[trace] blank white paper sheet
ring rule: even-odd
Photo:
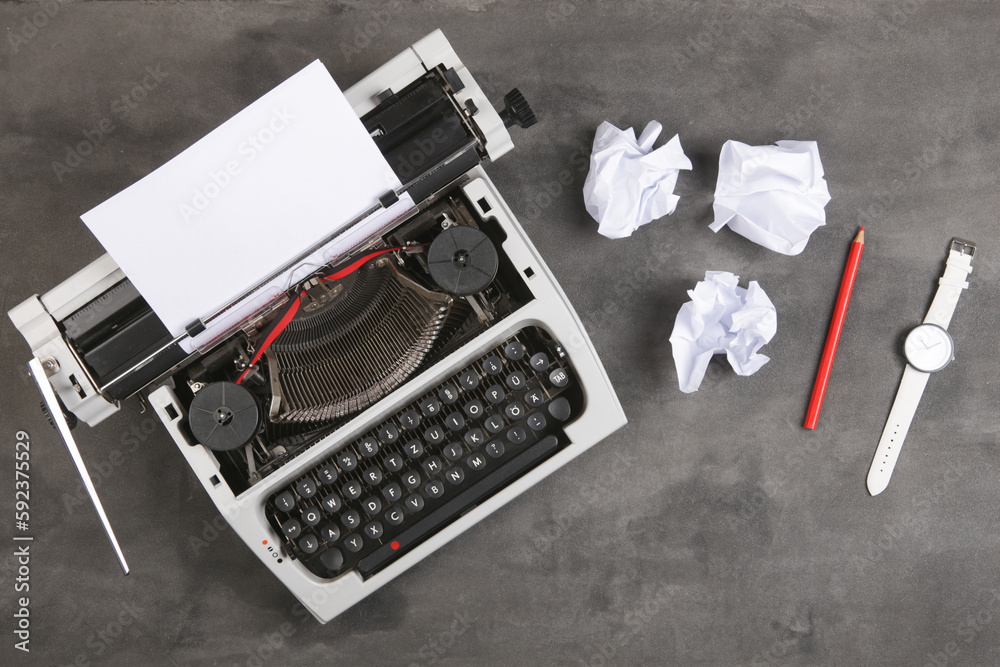
[[[375,205],[381,196],[402,186],[326,68],[317,60],[284,82],[154,172],[83,215],[83,219],[173,335],[181,334],[186,326],[228,304],[268,276]],[[287,273],[271,282],[268,294],[247,301],[242,310],[252,310],[316,267],[300,266],[298,276]],[[376,216],[381,227],[413,206],[405,194],[396,205]],[[310,260],[320,263],[330,255],[318,252]],[[359,229],[352,228],[351,236],[360,238]]]

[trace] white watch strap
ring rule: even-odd
[[[906,435],[916,411],[930,374],[918,370],[907,364],[893,405],[890,412],[867,477],[867,485],[871,495],[878,495],[887,487]]]
[[[955,249],[953,245],[948,257],[944,274],[939,280],[939,286],[923,323],[932,323],[947,329],[954,313],[959,298],[963,290],[969,287],[967,279],[972,270],[972,255],[963,253],[960,249]]]

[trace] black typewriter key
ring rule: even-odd
[[[287,513],[291,511],[295,506],[295,497],[290,491],[284,491],[275,498],[274,505],[280,510]]]
[[[322,517],[321,513],[316,508],[310,508],[302,511],[301,518],[302,522],[309,526],[316,526],[320,521]]]
[[[342,552],[336,548],[328,548],[320,555],[319,559],[324,566],[330,570],[336,572],[343,566],[344,558]]]
[[[551,402],[548,407],[549,414],[557,420],[564,421],[568,419],[571,413],[571,408],[568,400],[565,397],[561,396]]]
[[[504,347],[504,353],[507,358],[516,361],[524,357],[525,351],[523,346],[520,342],[512,341]]]
[[[372,496],[367,499],[363,502],[363,506],[366,513],[369,517],[374,516],[382,510],[382,502],[378,497]]]
[[[477,399],[474,399],[465,404],[463,408],[466,415],[471,419],[477,419],[484,414],[484,408],[482,402]]]
[[[363,474],[363,478],[368,485],[373,486],[380,484],[383,479],[383,474],[381,469],[375,465],[365,470]]]
[[[413,513],[418,512],[423,509],[425,503],[423,497],[416,493],[414,493],[407,497],[404,503],[407,510]]]
[[[558,367],[549,374],[549,382],[556,387],[563,388],[569,383],[569,377],[565,370],[560,367]]]
[[[398,525],[403,522],[404,516],[402,508],[398,505],[394,505],[387,510],[384,515],[386,522],[393,526]]]
[[[328,543],[332,543],[336,541],[340,538],[341,534],[340,528],[334,523],[328,523],[321,529],[320,534],[323,540]]]
[[[360,525],[360,516],[358,512],[354,510],[349,510],[341,515],[341,522],[347,529],[352,529]]]
[[[281,529],[286,537],[293,539],[299,536],[301,532],[301,525],[299,521],[295,519],[288,519],[282,524]]]
[[[404,461],[401,455],[397,453],[392,453],[383,460],[384,467],[390,472],[397,472],[403,468]]]
[[[344,540],[344,545],[347,550],[355,553],[361,550],[364,545],[363,538],[359,535],[355,534],[348,537]]]
[[[349,451],[342,451],[337,456],[337,463],[343,472],[349,472],[357,467],[358,460],[354,453]]]
[[[508,442],[515,445],[519,445],[524,443],[527,437],[525,430],[520,426],[515,426],[508,430],[506,435]]]
[[[495,376],[500,374],[503,370],[502,360],[498,357],[494,355],[491,355],[484,360],[482,366],[483,370],[489,375]]]
[[[443,429],[440,425],[433,425],[424,432],[424,438],[429,444],[436,445],[442,443],[445,439],[445,433]]]
[[[316,474],[322,484],[329,485],[333,484],[337,478],[337,472],[336,467],[332,464],[325,464],[316,471]]]
[[[459,377],[459,382],[466,390],[470,391],[475,390],[479,385],[480,379],[476,371],[468,370]]]
[[[403,483],[409,490],[413,490],[419,486],[421,478],[419,473],[411,470],[403,474],[402,479]]]
[[[431,416],[438,414],[440,410],[440,403],[435,397],[426,397],[420,404],[420,408],[424,415]]]
[[[533,389],[526,393],[524,397],[525,402],[531,407],[537,407],[545,401],[545,394],[539,389]]]
[[[477,471],[482,469],[486,466],[487,460],[483,454],[477,452],[469,456],[466,461],[466,465],[471,469]]]
[[[459,391],[454,385],[449,384],[442,387],[438,390],[438,396],[445,404],[450,405],[454,404],[459,398]]]
[[[379,428],[378,434],[379,438],[383,443],[388,444],[396,441],[399,436],[399,430],[394,424],[386,424]]]
[[[389,502],[397,502],[402,496],[402,492],[401,488],[396,482],[385,485],[381,490],[383,497]]]
[[[494,405],[501,403],[506,398],[506,393],[501,385],[494,385],[489,388],[485,392],[487,400]]]
[[[491,415],[485,422],[486,429],[492,434],[496,434],[503,430],[506,424],[501,416],[497,415]]]
[[[477,448],[485,442],[485,435],[481,428],[474,428],[465,433],[463,438],[470,448]]]
[[[442,470],[442,463],[439,457],[433,456],[422,462],[422,467],[428,476],[432,476],[438,473]]]
[[[458,431],[465,427],[465,417],[459,412],[455,412],[448,415],[445,419],[445,423],[451,431]]]
[[[404,450],[407,456],[411,459],[415,459],[420,457],[424,451],[423,443],[419,439],[414,439],[407,442],[404,446]]]
[[[299,481],[296,485],[296,490],[300,497],[305,499],[310,498],[316,493],[317,488],[315,483],[311,478],[306,478]]]
[[[460,444],[454,442],[445,446],[442,451],[443,455],[450,461],[455,461],[462,457],[463,449]]]
[[[516,391],[522,389],[526,384],[526,379],[524,373],[517,371],[507,376],[505,381],[509,389]]]
[[[365,526],[364,531],[365,533],[370,539],[377,540],[383,535],[383,528],[380,522],[376,521],[372,521]]]
[[[409,430],[413,430],[419,426],[421,419],[420,414],[416,411],[411,409],[403,413],[400,417],[400,422],[404,429]]]
[[[312,554],[319,548],[319,540],[313,534],[305,534],[298,542],[299,548],[306,554]]]
[[[439,498],[444,495],[445,489],[443,483],[439,480],[432,480],[424,486],[424,494],[433,499]]]
[[[343,485],[341,489],[344,496],[350,500],[355,500],[361,496],[362,488],[359,482],[353,481],[349,481]]]
[[[463,469],[459,467],[452,467],[446,471],[444,476],[447,481],[454,485],[459,485],[465,480],[465,473]]]
[[[529,362],[532,368],[538,371],[543,371],[549,366],[549,358],[543,351],[535,354],[531,357]]]
[[[509,420],[514,421],[522,419],[525,414],[525,407],[518,401],[514,401],[505,406],[504,411],[505,414]]]
[[[332,513],[337,511],[341,508],[342,504],[340,497],[332,493],[323,498],[322,503],[323,506],[326,511]]]
[[[374,437],[368,436],[362,440],[358,447],[361,456],[368,458],[375,456],[379,450],[379,443]]]
[[[537,412],[528,416],[527,421],[528,426],[534,431],[539,432],[545,430],[547,423],[544,414]]]
[[[493,458],[499,458],[503,456],[505,452],[504,444],[498,440],[493,440],[486,446],[485,450],[488,455]]]

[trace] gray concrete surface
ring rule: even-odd
[[[997,332],[1000,327],[997,258],[1000,5],[974,0],[664,2],[435,0],[423,2],[84,2],[0,3],[0,231],[3,311],[65,278],[103,252],[77,216],[151,171],[314,58],[321,58],[344,88],[434,28],[441,26],[491,97],[518,85],[537,110],[541,124],[514,137],[517,148],[488,169],[578,309],[620,394],[630,425],[328,626],[316,625],[231,532],[210,527],[216,512],[163,430],[133,402],[98,429],[80,428],[77,436],[135,571],[122,577],[64,450],[39,413],[37,393],[25,378],[28,349],[5,316],[0,324],[2,526],[13,536],[15,432],[31,434],[30,655],[14,649],[17,565],[12,541],[0,551],[4,664],[673,665],[1000,665],[1000,561],[997,525],[998,477]],[[784,138],[818,140],[832,195],[827,221],[797,258],[777,255],[727,231],[708,231],[719,149],[727,138],[766,144]],[[677,213],[616,242],[598,236],[580,197],[593,130],[604,119],[625,127],[657,119],[680,136],[696,170],[680,175]],[[778,308],[779,326],[764,369],[746,379],[715,361],[699,393],[680,394],[667,340],[677,309],[705,270],[727,270],[760,282]],[[980,243],[971,282],[952,324],[958,358],[931,381],[888,491],[870,498],[864,480],[903,368],[901,339],[928,307],[952,235]],[[861,223],[867,226],[867,244],[818,431],[806,432],[801,424],[849,243]],[[106,118],[113,124],[93,153],[64,171],[52,166]],[[149,69],[164,73],[143,99],[123,100]]]

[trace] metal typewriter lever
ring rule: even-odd
[[[39,388],[49,412],[52,422],[60,433],[75,464],[118,558],[125,575],[129,574],[129,568],[113,530],[107,517],[71,432],[58,400],[39,359],[33,358],[28,364],[32,375]]]

